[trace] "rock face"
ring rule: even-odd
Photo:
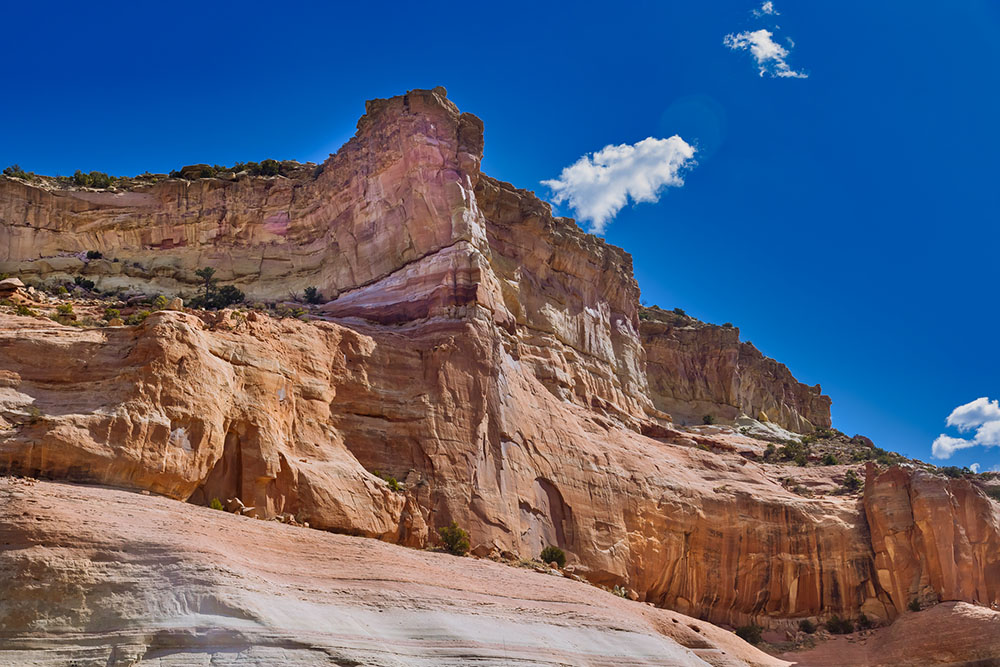
[[[106,489],[0,479],[0,644],[0,665],[160,666],[227,665],[577,665],[780,666],[790,664],[767,656],[727,631],[683,615],[628,601],[583,583],[495,563],[417,551],[363,539],[263,522],[148,496]]]
[[[882,588],[888,592],[897,612],[901,613],[914,599],[920,603],[957,600],[1000,607],[1000,507],[965,479],[947,479],[921,471],[909,473],[897,467],[879,474],[869,466],[865,492],[865,510],[871,533],[878,578]]]
[[[657,309],[645,308],[641,328],[642,343],[646,353],[650,396],[658,409],[669,413],[680,423],[701,423],[704,416],[710,415],[721,423],[732,422],[743,415],[772,422],[793,432],[806,433],[816,428],[831,427],[830,398],[822,394],[819,385],[811,387],[797,381],[783,364],[765,356],[750,343],[740,341],[738,328],[712,325]]]
[[[911,564],[897,559],[899,543],[924,548],[912,529],[887,518],[885,549],[868,529],[874,509],[848,495],[806,498],[781,486],[781,467],[747,460],[761,448],[736,435],[693,435],[671,428],[670,411],[683,420],[711,413],[727,421],[743,412],[802,433],[829,424],[829,400],[724,328],[679,327],[640,318],[638,289],[627,253],[583,232],[529,193],[481,174],[482,124],[434,90],[370,102],[355,137],[325,163],[319,177],[172,180],[122,193],[51,190],[0,179],[0,268],[33,279],[85,274],[101,286],[127,286],[170,293],[193,289],[195,268],[209,266],[256,298],[283,297],[313,284],[329,298],[310,322],[229,311],[206,315],[161,310],[136,327],[74,328],[27,317],[0,314],[0,471],[146,490],[198,504],[237,498],[262,518],[290,513],[316,527],[420,547],[437,542],[436,528],[455,521],[470,531],[475,553],[505,552],[535,558],[547,544],[561,547],[579,573],[597,584],[628,586],[641,599],[716,622],[790,628],[802,617],[856,616],[860,609],[883,620],[895,618]],[[957,571],[996,581],[992,562],[976,545],[995,545],[995,523],[955,556]],[[992,584],[956,587],[983,603]],[[80,257],[91,248],[119,262]],[[397,491],[382,478],[402,481]]]

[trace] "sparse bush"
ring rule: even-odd
[[[755,645],[759,644],[761,641],[762,628],[754,623],[736,628],[735,634],[748,643]]]
[[[209,507],[212,509],[223,511],[224,507],[221,501],[217,497],[211,499]]]
[[[74,313],[73,305],[70,303],[66,303],[64,304],[60,304],[56,307],[56,311],[61,315],[73,315]]]
[[[824,455],[822,462],[826,466],[838,465],[839,461],[836,456],[832,453],[829,452]]]
[[[730,322],[726,322],[721,325],[721,327],[729,329],[734,328],[734,325]]]
[[[768,444],[764,451],[763,456],[764,461],[770,461],[774,459],[777,453],[777,450],[774,444]]]
[[[153,301],[153,310],[162,310],[166,308],[169,302],[166,296],[162,295],[158,295]]]
[[[867,616],[867,615],[862,612],[859,616],[857,623],[858,629],[863,630],[867,630],[872,628],[874,624]]]
[[[826,629],[833,634],[849,634],[854,632],[854,622],[848,619],[840,619],[838,616],[834,615],[826,623]]]
[[[919,601],[916,597],[909,602],[908,607],[909,611],[913,612],[917,612],[921,611],[921,606]]]
[[[100,251],[92,250],[88,250],[85,257],[89,260],[102,259],[103,255]]]
[[[843,487],[848,491],[856,491],[861,487],[862,481],[855,472],[854,470],[848,470],[844,478]]]
[[[314,304],[318,304],[323,302],[323,295],[315,286],[311,286],[304,289],[304,298],[307,303]]]
[[[6,176],[26,180],[30,179],[29,173],[25,172],[19,165],[15,164],[5,168],[2,173]]]
[[[716,423],[716,420],[714,416],[710,414],[704,415],[702,420],[704,425],[712,425]]]
[[[23,304],[18,304],[16,307],[16,311],[17,315],[24,316],[38,317],[38,312]]]
[[[561,568],[565,567],[566,559],[565,552],[561,549],[555,546],[549,545],[542,550],[540,556],[540,560],[546,564],[554,562]]]
[[[105,309],[104,318],[107,320],[111,320],[120,317],[120,312],[118,309],[109,307]]]
[[[94,289],[95,285],[94,281],[78,276],[74,277],[74,284],[85,289],[89,291]]]
[[[466,554],[470,547],[469,535],[466,531],[459,527],[455,521],[452,521],[450,526],[439,527],[438,532],[447,551],[454,555],[462,556]]]
[[[264,159],[259,165],[259,174],[265,176],[274,176],[280,174],[280,163],[272,159]]]
[[[816,632],[817,626],[811,620],[807,619],[802,619],[799,623],[799,629],[803,632],[807,634],[812,634]]]
[[[805,467],[808,463],[808,457],[803,451],[795,455],[794,460],[795,464],[800,467]]]
[[[126,318],[125,323],[129,325],[137,325],[143,322],[151,313],[147,310],[142,310],[134,313]]]
[[[684,309],[677,307],[675,308],[674,308],[672,312],[677,315],[683,317],[687,317],[687,315]]]

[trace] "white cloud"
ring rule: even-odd
[[[665,186],[683,186],[681,171],[691,165],[695,149],[676,134],[668,139],[646,138],[633,145],[609,145],[591,155],[585,155],[562,171],[559,178],[541,182],[553,192],[552,200],[556,205],[567,201],[579,219],[590,221],[590,232],[602,234],[607,225],[628,202],[657,202]]]
[[[991,401],[986,397],[981,397],[971,402],[955,408],[945,421],[948,426],[956,427],[960,432],[965,432],[989,422],[1000,421],[1000,401],[996,400]]]
[[[935,458],[947,459],[957,450],[980,446],[989,447],[1000,446],[1000,401],[982,397],[955,408],[946,419],[946,425],[956,428],[960,432],[965,433],[975,430],[972,438],[955,438],[942,434],[932,443],[932,454]]]
[[[790,51],[774,41],[772,32],[765,29],[760,29],[752,32],[746,31],[735,34],[729,34],[724,37],[724,46],[734,50],[748,50],[755,59],[761,76],[768,75],[772,77],[787,78],[808,78],[808,74],[792,70],[786,61]]]
[[[969,468],[972,472],[978,474],[980,471],[981,467],[979,463],[975,462],[970,465]]]
[[[762,4],[760,8],[753,10],[754,15],[759,17],[765,15],[780,15],[780,13],[776,10],[772,1],[768,0]]]

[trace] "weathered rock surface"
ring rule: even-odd
[[[583,583],[491,562],[417,551],[383,543],[250,519],[154,497],[100,488],[0,478],[0,665],[65,665],[122,667],[135,664],[178,665],[649,665],[786,666],[710,623],[623,599]]]
[[[649,395],[658,409],[669,413],[680,423],[701,423],[704,415],[710,415],[721,423],[731,423],[742,415],[775,423],[788,430],[802,433],[831,426],[830,408],[831,399],[821,393],[819,385],[811,387],[797,381],[783,364],[765,356],[750,343],[740,341],[738,328],[716,326],[657,309],[645,308],[641,325],[642,342],[647,356]]]
[[[908,472],[900,468],[893,468],[879,474],[869,465],[865,494],[865,510],[871,533],[878,578],[882,588],[888,592],[897,612],[902,613],[914,599],[921,603],[958,600],[1000,607],[1000,507],[973,484],[963,479],[949,479],[920,471]]]

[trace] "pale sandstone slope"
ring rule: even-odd
[[[731,633],[689,617],[625,600],[587,585],[559,577],[493,563],[407,549],[374,541],[259,521],[158,498],[100,488],[0,479],[0,578],[22,582],[0,598],[0,665],[155,666],[206,665],[576,665],[787,666],[741,641]]]

